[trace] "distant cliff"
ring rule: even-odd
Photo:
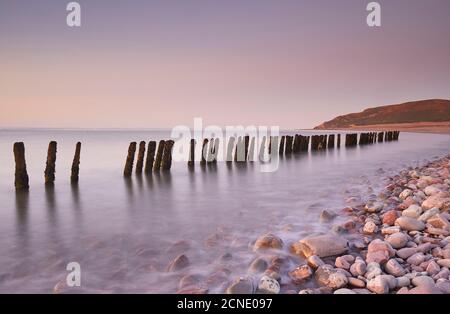
[[[316,129],[332,129],[355,128],[367,126],[408,124],[433,122],[438,123],[450,122],[450,100],[436,99],[425,100],[409,102],[400,104],[383,106],[365,109],[365,111],[339,116],[314,128]]]

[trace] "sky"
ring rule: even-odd
[[[204,125],[276,125],[282,128],[311,128],[338,115],[362,110],[368,107],[432,98],[450,99],[450,0],[381,0],[381,27],[371,29],[366,23],[368,0],[163,0],[147,1],[81,0],[81,27],[69,28],[66,23],[66,5],[71,1],[59,0],[0,0],[0,128],[16,127],[73,128],[170,128],[176,125],[192,125],[194,117],[202,117]]]

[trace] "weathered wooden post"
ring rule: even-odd
[[[203,165],[205,165],[207,161],[208,155],[208,146],[209,140],[205,138],[203,141],[202,146],[202,151],[200,164]]]
[[[212,163],[214,159],[214,143],[215,139],[213,138],[212,137],[209,141],[209,144],[207,150],[207,156],[205,157],[207,162],[208,163]]]
[[[308,151],[309,147],[310,136],[301,136],[301,151],[306,152]]]
[[[23,142],[16,142],[13,146],[13,150],[15,161],[15,186],[16,190],[25,190],[29,189],[29,178],[27,172],[25,156],[25,147]]]
[[[76,145],[75,153],[74,156],[71,169],[71,182],[74,183],[78,182],[79,180],[79,170],[80,158],[81,148],[81,144],[79,141]]]
[[[56,158],[57,149],[57,145],[56,141],[52,141],[49,143],[47,156],[46,167],[44,172],[45,176],[45,184],[53,184],[55,180]]]
[[[383,142],[384,137],[384,133],[383,132],[379,132],[378,135],[378,142]]]
[[[233,160],[233,151],[235,142],[235,138],[234,137],[230,137],[228,143],[227,147],[226,160],[227,163],[231,163]]]
[[[235,162],[245,162],[245,145],[244,141],[242,137],[238,137],[238,140],[236,145],[235,156]]]
[[[145,141],[141,141],[139,145],[138,155],[136,165],[136,174],[142,174],[142,169],[143,169],[146,146],[146,142]]]
[[[328,137],[328,145],[327,145],[329,149],[334,149],[335,143],[335,136],[334,134],[330,134]]]
[[[248,159],[248,154],[250,138],[247,134],[244,138],[244,143],[245,147],[244,152],[244,160],[247,161]]]
[[[144,170],[146,174],[150,174],[151,173],[153,169],[153,165],[155,158],[156,145],[156,141],[150,141],[148,144],[147,155],[145,165],[145,170]]]
[[[284,154],[285,144],[285,138],[287,137],[283,136],[282,136],[280,141],[279,154],[279,155],[283,155]]]
[[[340,148],[341,146],[341,134],[339,134],[341,133],[337,134],[337,148]]]
[[[191,139],[190,142],[190,147],[188,163],[188,167],[193,168],[195,164],[195,149],[196,143],[195,139]]]
[[[172,153],[174,142],[173,140],[167,140],[165,142],[162,159],[161,164],[161,168],[163,171],[167,171],[171,169],[172,161]]]
[[[268,153],[270,156],[272,149],[272,137],[271,135],[268,139],[269,143],[268,144]]]
[[[291,154],[292,153],[293,141],[293,136],[288,136],[290,135],[286,136],[285,143],[285,152],[286,156],[287,154]]]
[[[124,171],[124,176],[127,177],[131,176],[132,172],[135,154],[137,142],[131,142],[129,145],[127,157],[125,166]]]
[[[160,140],[158,146],[156,155],[155,160],[153,166],[153,170],[154,172],[158,172],[160,170],[161,166],[162,159],[166,141],[164,140]]]
[[[253,162],[254,162],[255,156],[254,157],[255,151],[255,137],[252,137],[250,143],[250,145],[248,155],[248,161]]]
[[[263,136],[262,140],[261,140],[259,152],[258,157],[259,155],[259,161],[264,161],[265,152],[266,136]]]

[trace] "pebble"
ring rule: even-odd
[[[440,268],[438,264],[434,261],[432,261],[427,265],[426,270],[426,272],[431,276],[438,274],[440,272]]]
[[[399,232],[388,236],[386,239],[386,243],[387,242],[395,249],[400,249],[406,246],[406,245],[408,241],[408,237],[406,234]]]
[[[366,222],[363,228],[363,232],[366,234],[373,234],[377,232],[378,230],[378,228],[376,224],[372,221],[367,221],[369,222]]]
[[[315,277],[317,281],[320,285],[326,286],[332,289],[338,289],[344,287],[348,284],[348,281],[347,276],[339,272],[331,266],[329,265],[323,265],[325,266],[320,266],[317,270],[315,274]]]
[[[365,288],[366,284],[363,280],[356,278],[352,277],[348,277],[348,284],[354,287],[359,288]]]
[[[348,244],[347,240],[342,237],[338,235],[332,234],[323,234],[325,235],[311,236],[307,237],[299,241],[302,248],[302,252],[305,257],[309,257],[313,255],[317,255],[319,257],[323,257],[339,255],[345,253],[348,249]]]
[[[437,214],[439,214],[440,210],[437,208],[433,208],[424,212],[418,219],[419,220],[423,222],[425,222],[432,217]]]
[[[382,223],[390,226],[394,225],[395,221],[399,216],[398,211],[396,210],[390,210],[384,214],[382,219]]]
[[[401,276],[403,277],[398,277],[397,280],[397,288],[406,287],[410,286],[411,283],[409,278],[405,276]]]
[[[399,198],[405,200],[405,199],[413,194],[412,190],[408,189],[403,190],[399,195]]]
[[[187,256],[183,254],[182,255],[178,255],[172,262],[170,262],[167,268],[168,273],[169,272],[178,271],[185,268],[189,266],[189,260]]]
[[[450,281],[448,280],[445,280],[441,281],[436,284],[437,288],[441,290],[442,292],[446,294],[450,294]]]
[[[329,222],[334,219],[337,215],[334,211],[328,210],[323,210],[320,215],[320,216],[319,220],[322,222]]]
[[[427,220],[427,223],[432,226],[439,229],[443,229],[449,231],[450,231],[450,223],[444,216],[440,214],[436,214],[431,218]]]
[[[382,210],[384,205],[383,204],[382,202],[370,202],[365,205],[365,210],[370,213],[373,213],[378,212]]]
[[[249,272],[255,274],[264,272],[267,269],[268,265],[267,261],[264,259],[260,257],[258,257],[250,264],[249,268]]]
[[[425,229],[425,225],[423,222],[416,219],[410,217],[403,216],[399,218],[395,221],[395,225],[397,225],[401,227],[401,229],[409,231],[421,231]]]
[[[368,281],[367,286],[368,289],[373,292],[379,294],[387,294],[390,290],[395,288],[397,284],[396,280],[393,276],[389,275],[380,275]]]
[[[337,257],[335,261],[335,266],[342,269],[349,270],[352,263],[354,262],[355,258],[351,255],[346,255],[338,257]]]
[[[437,260],[437,264],[443,267],[449,268],[450,270],[450,259],[439,259],[441,260]]]
[[[392,226],[390,227],[386,227],[381,229],[381,234],[384,235],[388,235],[400,232],[401,230],[399,226]]]
[[[403,216],[414,218],[419,218],[423,211],[421,207],[417,205],[413,204],[414,205],[410,205],[407,209],[402,212],[402,216]]]
[[[387,273],[396,277],[400,277],[406,274],[404,269],[399,263],[396,259],[391,259],[384,265],[385,270]]]
[[[253,294],[255,289],[254,286],[253,281],[251,278],[245,277],[241,277],[237,279],[226,289],[226,294]]]
[[[381,268],[379,264],[375,262],[372,262],[367,265],[367,269],[365,275],[365,277],[369,280],[370,280],[382,274],[382,272]]]
[[[416,266],[420,264],[425,261],[426,257],[422,252],[419,252],[412,255],[407,259],[407,263],[411,265],[416,265]]]
[[[361,259],[359,258],[351,265],[350,269],[350,273],[354,276],[363,276],[366,272],[366,263]]]
[[[316,269],[321,266],[325,264],[322,260],[321,258],[316,255],[311,255],[313,256],[308,257],[307,261],[308,265],[314,269]]]
[[[313,274],[313,271],[310,266],[306,265],[303,265],[298,267],[292,271],[288,273],[289,277],[295,282],[293,283],[300,283],[305,280],[310,278]]]
[[[278,281],[272,278],[267,276],[263,276],[260,280],[258,286],[258,290],[263,293],[270,294],[278,294],[280,291],[280,285]]]
[[[283,242],[280,238],[273,234],[269,233],[264,235],[257,239],[254,245],[253,250],[255,251],[271,249],[281,249],[283,246]]]
[[[366,258],[366,263],[376,262],[379,263],[383,263],[387,261],[390,257],[394,256],[395,252],[390,244],[386,242],[379,239],[375,239],[369,244],[368,248],[368,252]]]

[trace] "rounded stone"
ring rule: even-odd
[[[280,285],[277,280],[267,276],[263,276],[260,280],[258,286],[259,293],[260,292],[270,294],[278,294],[280,291]]]
[[[401,232],[399,232],[388,236],[386,239],[386,243],[387,242],[395,249],[400,249],[406,246],[406,245],[408,241],[408,236],[405,234]]]

